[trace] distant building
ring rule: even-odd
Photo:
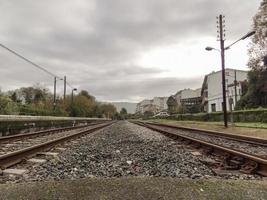
[[[201,92],[201,88],[200,88],[195,90],[189,89],[185,89],[178,91],[175,95],[171,95],[168,99],[167,103],[168,105],[168,109],[169,113],[174,114],[172,113],[197,112],[198,109],[196,110],[197,107],[200,107],[202,101]]]
[[[178,102],[175,96],[176,95],[171,95],[168,99],[167,101],[168,109],[169,114],[173,114],[178,112]]]
[[[188,113],[189,112],[199,112],[202,100],[201,93],[201,88],[194,90],[185,90],[182,95],[180,101],[182,105]]]
[[[202,98],[202,102],[203,110],[207,112],[213,112],[222,111],[222,104],[223,100],[222,89],[222,76],[221,71],[216,71],[218,72],[213,72],[205,76],[202,86],[201,92]],[[246,81],[247,79],[247,71],[231,69],[225,69],[225,73],[226,81],[225,79],[226,89],[226,94],[227,109],[228,111],[230,107],[229,104],[232,100],[233,109],[235,107],[238,100],[239,100],[243,93],[242,88],[242,82]]]
[[[147,112],[151,112],[151,113],[155,114],[159,112],[167,109],[167,97],[155,97],[151,100],[144,100],[138,103],[136,107],[136,113],[143,114],[147,111]]]
[[[136,113],[138,113],[142,114],[147,110],[149,105],[151,105],[151,100],[144,100],[138,103],[137,104],[136,109]]]

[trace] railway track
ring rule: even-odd
[[[103,122],[98,122],[94,123],[91,123],[86,125],[76,126],[66,127],[60,128],[56,128],[44,130],[34,132],[30,133],[16,134],[17,135],[4,136],[0,137],[0,143],[1,145],[5,143],[9,142],[9,143],[13,141],[20,140],[28,138],[36,137],[47,134],[52,134],[64,131],[72,130],[85,127],[102,123]]]
[[[255,173],[263,176],[267,176],[267,140],[253,137],[250,137],[213,131],[200,130],[191,128],[156,123],[136,121],[132,123],[144,126],[152,130],[160,132],[165,135],[174,139],[178,139],[186,141],[188,144],[192,144],[197,148],[204,147],[205,152],[210,154],[213,153],[221,156],[221,162],[216,164],[216,167],[222,169],[238,170],[244,173]]]
[[[0,143],[0,168],[5,169],[26,159],[30,158],[34,156],[40,152],[46,151],[52,148],[56,145],[63,143],[69,140],[74,139],[81,136],[101,129],[110,125],[115,122],[104,122],[102,123],[91,124],[88,126],[76,127],[76,129],[70,128],[65,128],[53,130],[51,135],[49,130],[45,131],[40,134],[25,134],[24,136],[20,135],[10,136],[9,139],[3,139]]]

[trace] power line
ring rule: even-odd
[[[21,55],[13,50],[12,50],[4,45],[0,43],[0,46],[8,51],[22,59],[27,62],[39,69],[45,72],[54,77],[59,78],[60,78],[60,77],[49,71],[43,67],[31,61],[25,57]]]
[[[35,67],[45,72],[50,75],[50,76],[55,77],[58,79],[62,79],[60,77],[53,73],[41,66],[35,63],[23,56],[13,50],[12,50],[4,45],[0,43],[0,46],[13,54],[20,58],[29,63]],[[74,87],[68,82],[66,82],[69,87],[73,89]]]
[[[71,89],[75,89],[74,88],[67,80],[66,83]]]

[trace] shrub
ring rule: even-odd
[[[243,110],[233,111],[233,115],[235,123],[236,122],[262,122],[267,123],[267,109],[259,108],[258,109],[248,110]],[[160,118],[182,121],[223,121],[223,112],[216,112],[212,113],[207,113],[187,114],[175,114],[168,117],[162,117]],[[229,121],[231,113],[228,112],[227,116]]]

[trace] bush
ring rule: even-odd
[[[233,115],[235,123],[236,122],[260,122],[267,123],[267,109],[258,108],[260,109],[248,110],[243,110],[233,111]],[[181,121],[223,121],[223,112],[215,112],[213,113],[207,113],[187,114],[175,114],[168,117],[159,117],[162,119],[169,119]],[[228,112],[228,120],[230,120],[230,115],[232,114]]]

